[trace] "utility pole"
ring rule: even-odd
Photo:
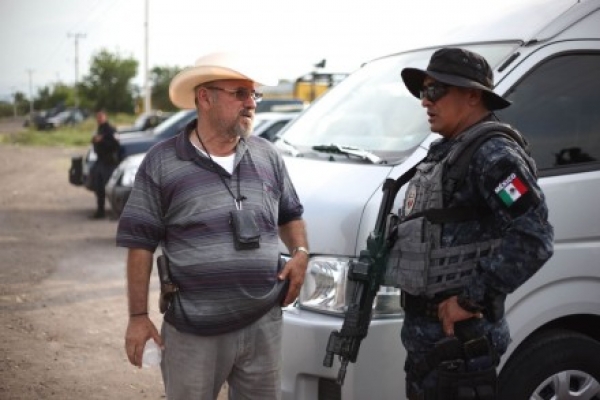
[[[17,117],[17,91],[15,86],[11,87],[13,98],[13,115],[15,120]]]
[[[78,107],[79,103],[78,92],[77,87],[79,79],[78,75],[79,67],[79,51],[78,47],[79,39],[87,37],[86,35],[81,33],[73,33],[75,34],[68,33],[68,37],[74,39],[75,51],[75,81],[74,88],[75,106]]]
[[[145,0],[145,21],[144,25],[145,35],[145,56],[144,67],[145,71],[144,86],[145,97],[144,106],[144,111],[148,113],[151,109],[151,89],[149,79],[149,55],[148,57],[149,49],[149,0]]]
[[[33,115],[34,109],[34,100],[33,96],[32,79],[33,70],[29,69],[27,70],[29,77],[29,97],[30,111],[30,115]]]

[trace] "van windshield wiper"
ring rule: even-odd
[[[351,146],[347,146],[336,144],[330,144],[328,145],[317,145],[312,147],[313,150],[326,153],[333,153],[338,154],[351,155],[356,156],[362,159],[367,160],[374,164],[381,164],[385,162],[382,159],[374,154],[365,150],[355,147]]]
[[[292,143],[285,139],[281,136],[277,136],[277,140],[276,141],[277,143],[283,150],[288,152],[291,156],[296,157],[301,156],[300,152]],[[278,143],[283,143],[283,145],[282,145]]]

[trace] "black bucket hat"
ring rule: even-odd
[[[442,48],[433,53],[426,71],[415,68],[404,68],[401,72],[402,79],[408,89],[415,97],[420,98],[419,94],[426,76],[430,77],[440,82],[454,86],[478,89],[483,91],[483,96],[486,107],[491,110],[504,109],[512,103],[493,92],[493,72],[487,61],[481,56],[473,52],[458,48]]]

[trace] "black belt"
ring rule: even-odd
[[[438,315],[438,307],[441,301],[441,300],[430,299],[420,296],[415,296],[405,292],[401,290],[401,297],[400,301],[401,305],[405,312],[409,314],[413,314],[421,316],[425,316],[432,319],[439,320]]]

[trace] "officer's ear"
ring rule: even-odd
[[[469,88],[465,88],[464,90],[467,96],[467,101],[470,106],[475,107],[479,105],[483,105],[485,108],[485,102],[482,90]]]

